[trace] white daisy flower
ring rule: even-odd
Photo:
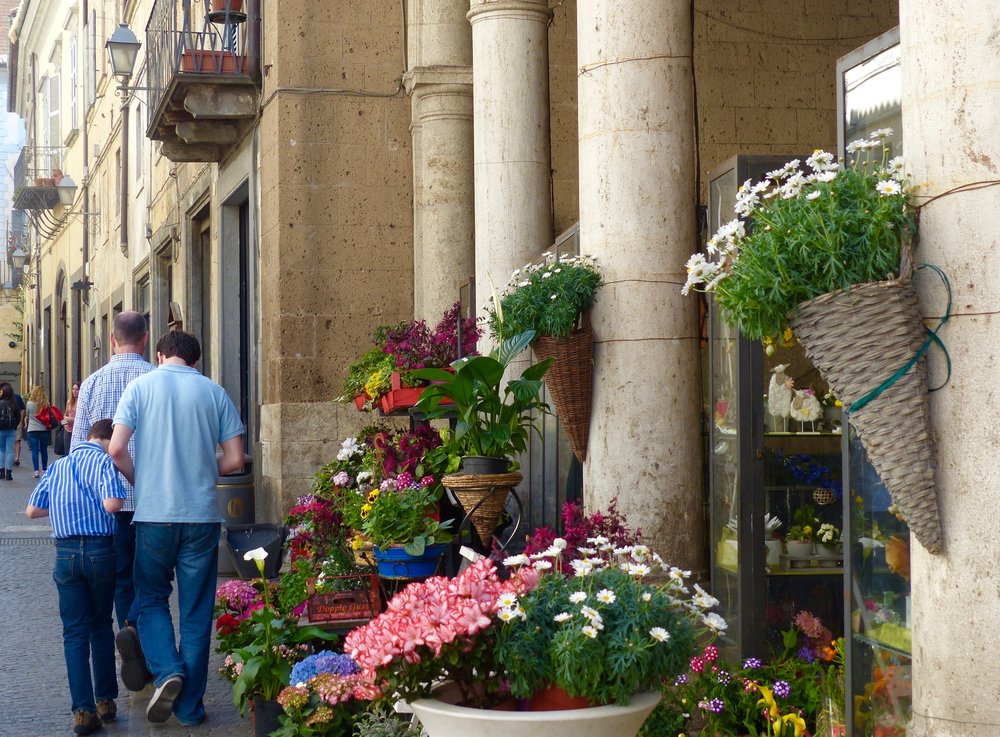
[[[572,618],[572,614],[566,612],[562,612],[554,616],[554,622],[561,623],[567,621]]]
[[[598,636],[598,632],[596,628],[590,625],[586,625],[581,628],[582,633],[588,637],[594,639]]]
[[[616,600],[616,594],[612,590],[608,589],[603,589],[596,594],[597,601],[607,604],[613,604]]]
[[[552,569],[553,565],[551,561],[544,560],[540,560],[533,563],[533,568],[540,571],[548,570]]]
[[[708,629],[717,634],[724,633],[728,627],[728,624],[718,613],[712,612],[703,616],[702,621]]]
[[[816,190],[806,195],[806,199],[811,201],[817,199],[822,195],[822,191]]]
[[[650,602],[652,598],[652,596],[651,592],[643,592],[641,596],[642,600],[645,602]]]
[[[650,629],[649,633],[653,638],[659,642],[665,642],[670,639],[670,633],[665,629],[661,627],[654,627]]]
[[[516,618],[517,618],[516,611],[512,608],[507,608],[499,611],[497,615],[500,620],[504,622],[509,622]]]
[[[581,603],[587,599],[587,594],[582,591],[577,591],[570,595],[569,600],[572,603],[576,604]]]
[[[507,567],[515,567],[527,565],[531,562],[530,558],[526,555],[521,554],[507,557],[503,561],[503,565]]]
[[[587,538],[586,542],[590,544],[596,545],[600,545],[605,544],[609,542],[608,538],[601,536],[597,536],[595,537]]]
[[[564,550],[567,548],[568,544],[567,540],[560,537],[556,537],[553,541],[551,546],[560,550]]]
[[[570,566],[574,569],[575,575],[581,577],[589,575],[594,572],[595,565],[594,561],[587,559],[582,560],[575,560],[570,562]]]
[[[585,617],[592,620],[593,619],[600,618],[599,612],[590,606],[585,605],[581,607],[581,614]]]
[[[899,182],[890,179],[888,180],[882,180],[876,184],[876,191],[883,196],[890,196],[900,194],[902,188]]]
[[[577,550],[580,553],[584,555],[595,555],[598,551],[596,549],[588,547],[578,547]]]
[[[709,594],[697,584],[694,584],[695,594],[692,598],[693,603],[699,608],[704,610],[712,608],[716,606],[720,603],[718,599]]]
[[[646,576],[651,572],[651,568],[647,564],[641,563],[630,563],[626,569],[629,574],[639,577]]]
[[[499,596],[496,605],[499,608],[509,608],[517,605],[518,599],[517,595],[512,592],[505,592]]]

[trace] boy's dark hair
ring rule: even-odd
[[[97,421],[92,425],[88,433],[87,440],[108,440],[112,437],[113,431],[113,423],[111,419],[106,418]]]
[[[201,349],[198,339],[193,335],[180,331],[170,331],[161,336],[155,349],[166,358],[177,357],[183,359],[188,366],[194,366],[201,357]]]

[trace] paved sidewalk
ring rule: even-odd
[[[14,481],[0,481],[0,641],[3,649],[0,658],[0,737],[48,737],[72,734],[72,716],[62,648],[61,625],[52,573],[54,552],[48,520],[28,520],[23,513],[35,481],[32,477],[30,458],[26,446],[22,450],[22,464],[27,456],[27,468],[23,465],[14,469]],[[176,737],[191,735],[199,737],[248,737],[254,733],[250,718],[242,719],[232,703],[230,685],[214,673],[221,664],[221,657],[213,652],[205,701],[208,717],[205,723],[193,728],[183,727],[172,717],[164,724],[150,724],[145,717],[145,708],[152,690],[149,686],[144,692],[132,693],[120,685],[118,720],[95,734],[110,737],[148,735],[156,737]]]

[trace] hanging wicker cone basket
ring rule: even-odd
[[[481,541],[488,545],[497,526],[505,506],[509,491],[520,483],[523,478],[522,474],[515,472],[500,474],[464,475],[447,475],[442,478],[442,484],[452,492],[464,510]]]
[[[544,378],[557,413],[560,425],[564,429],[574,454],[581,463],[585,461],[588,441],[592,396],[593,344],[594,336],[588,314],[584,313],[581,326],[568,337],[555,338],[546,336],[538,337],[531,347],[539,360],[554,358],[553,363]]]
[[[926,363],[922,357],[905,374],[857,411],[850,412],[850,405],[865,396],[907,363],[920,351],[926,336],[915,291],[908,279],[864,284],[826,294],[801,304],[790,324],[799,343],[842,402],[872,464],[918,541],[933,555],[942,552],[942,541],[934,472],[935,454],[929,427]]]

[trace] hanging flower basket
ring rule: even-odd
[[[574,454],[582,464],[586,458],[592,399],[593,349],[594,336],[588,313],[583,313],[580,327],[567,337],[557,338],[545,336],[538,337],[531,347],[539,361],[553,357],[554,361],[544,380],[549,390],[561,426],[565,431]]]
[[[933,442],[929,432],[926,367],[922,356],[905,373],[858,409],[851,410],[852,403],[858,403],[921,352],[927,336],[918,308],[917,296],[908,278],[868,283],[825,294],[800,305],[790,324],[798,341],[838,397],[843,400],[847,415],[868,454],[869,459],[919,542],[932,554],[942,552],[941,526],[936,495]]]

